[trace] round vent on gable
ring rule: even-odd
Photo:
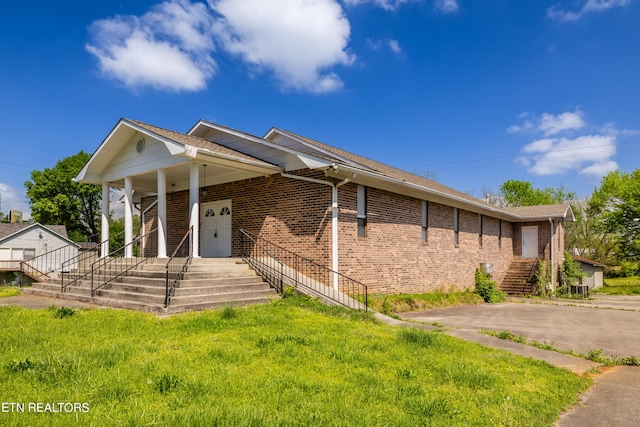
[[[137,153],[141,153],[144,151],[145,147],[145,142],[144,138],[140,138],[136,143],[136,149]]]

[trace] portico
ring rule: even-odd
[[[166,258],[172,248],[168,245],[167,214],[167,194],[188,190],[189,198],[188,229],[192,227],[191,252],[195,258],[201,257],[201,202],[201,188],[235,181],[280,173],[283,168],[195,136],[180,134],[134,121],[122,119],[109,134],[76,178],[76,181],[102,186],[101,232],[103,257],[109,254],[109,217],[111,209],[109,195],[111,188],[124,188],[124,226],[125,257],[133,257],[132,244],[134,238],[133,221],[133,204],[148,196],[157,196],[157,258]]]

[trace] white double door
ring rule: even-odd
[[[230,199],[219,201],[201,204],[201,240],[200,242],[201,256],[206,258],[219,257],[227,257],[231,256],[232,221],[232,204]]]

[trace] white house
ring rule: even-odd
[[[46,273],[60,270],[62,263],[78,255],[78,246],[68,238],[65,226],[61,225],[49,225],[45,226],[38,223],[30,224],[10,223],[12,224],[0,224],[0,268],[5,271],[20,271],[19,261],[38,259],[32,266],[42,273]],[[41,257],[44,253],[49,255]]]

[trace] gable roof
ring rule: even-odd
[[[205,139],[187,134],[180,133],[151,125],[136,120],[122,119],[126,122],[132,123],[157,135],[175,142],[184,146],[189,146],[208,151],[219,156],[234,160],[253,163],[268,167],[272,167],[276,166],[263,160]]]
[[[10,223],[8,224],[0,224],[0,243],[5,242],[17,236],[34,228],[41,228],[49,232],[70,243],[73,243],[68,237],[67,231],[65,225],[43,225],[39,223],[28,224],[20,223]]]
[[[595,267],[607,267],[607,265],[596,261],[592,260],[579,256],[572,255],[572,258],[578,262],[594,266]]]
[[[299,150],[318,156],[342,165],[359,168],[402,182],[424,188],[426,190],[454,199],[469,203],[482,210],[487,210],[493,213],[502,212],[523,221],[527,220],[534,221],[546,220],[550,217],[571,220],[575,220],[570,204],[547,205],[512,208],[501,208],[437,182],[411,173],[323,143],[279,128],[272,128],[264,138],[273,141],[275,134],[285,135],[299,142]]]
[[[505,210],[521,216],[533,219],[537,219],[544,220],[550,217],[557,218],[562,218],[567,220],[574,221],[575,217],[570,204],[564,203],[565,204],[541,205],[532,206],[510,207],[504,208]]]

